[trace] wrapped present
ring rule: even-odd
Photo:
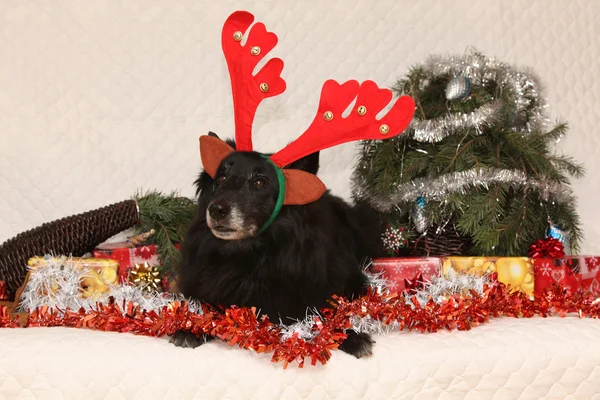
[[[119,262],[119,281],[123,283],[127,282],[131,271],[136,265],[147,265],[151,267],[160,267],[159,257],[157,253],[157,246],[153,244],[149,245],[134,245],[130,242],[119,242],[117,243],[105,243],[98,246],[93,252],[93,256],[99,258],[106,258],[115,260]]]
[[[90,271],[82,275],[80,284],[81,290],[80,295],[85,298],[97,296],[108,291],[110,287],[118,284],[118,276],[119,264],[116,260],[93,258],[80,258],[74,257],[70,258],[62,257],[33,257],[28,260],[29,272],[34,272],[46,266],[60,264],[70,266],[77,269]],[[59,281],[53,280],[42,287],[43,295],[58,291]]]
[[[533,259],[535,278],[535,291],[536,295],[542,295],[545,290],[555,285],[559,285],[573,292],[577,292],[590,293],[596,296],[600,297],[600,258],[591,256],[567,256],[562,258],[537,258]]]
[[[371,267],[371,271],[377,273],[382,273],[387,282],[387,286],[390,291],[402,291],[406,289],[406,283],[413,281],[418,277],[422,277],[423,281],[428,281],[435,276],[440,276],[440,259],[431,257],[420,258],[416,257],[410,258],[382,258],[373,260]]]
[[[524,257],[445,257],[441,260],[443,277],[452,274],[475,274],[480,276],[484,274],[492,273],[496,273],[499,281],[525,293],[532,295],[534,292],[534,272],[532,259]]]

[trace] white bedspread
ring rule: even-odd
[[[325,366],[298,368],[292,365],[283,371],[281,364],[271,363],[268,358],[215,341],[194,350],[177,348],[164,339],[64,328],[0,329],[0,399],[283,399],[467,399],[533,399],[548,398],[565,399],[600,398],[600,321],[570,318],[498,319],[467,332],[442,332],[433,334],[399,333],[378,337],[373,358],[358,360],[337,350]]]

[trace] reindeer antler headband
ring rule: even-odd
[[[317,114],[308,129],[294,141],[278,152],[267,158],[274,165],[278,175],[280,190],[278,201],[269,221],[262,227],[261,232],[274,220],[283,205],[302,205],[318,200],[326,191],[325,185],[315,175],[299,170],[282,168],[312,153],[347,142],[361,140],[379,140],[395,137],[405,130],[413,117],[415,106],[413,99],[407,96],[400,97],[384,117],[378,120],[376,116],[393,98],[391,90],[379,88],[374,82],[368,80],[360,83],[352,79],[340,85],[335,80],[328,80],[323,85]],[[277,45],[277,35],[267,31],[263,23],[257,22],[247,34],[246,32],[255,20],[250,12],[238,11],[230,15],[223,26],[222,35],[222,46],[230,74],[234,106],[236,151],[217,137],[204,135],[200,137],[201,159],[205,170],[213,179],[221,161],[234,151],[247,152],[253,151],[252,140],[252,126],[256,111],[262,100],[284,93],[286,86],[285,82],[280,76],[284,62],[278,58],[271,59],[253,76],[254,67]],[[341,115],[355,99],[356,103],[347,118]],[[243,35],[247,36],[246,44],[242,45]]]

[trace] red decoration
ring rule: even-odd
[[[267,31],[265,25],[259,22],[254,25],[247,36],[246,44],[242,47],[241,43],[243,36],[254,21],[254,17],[250,12],[238,11],[230,15],[222,28],[222,47],[229,71],[232,89],[234,108],[236,146],[238,151],[252,151],[252,124],[259,104],[266,98],[275,96],[284,92],[286,88],[286,83],[280,76],[284,63],[280,58],[271,58],[255,75],[253,72],[256,66],[276,45],[278,41],[276,34]]]
[[[386,281],[387,288],[392,292],[400,292],[406,289],[406,280],[412,280],[416,276],[421,276],[423,281],[430,281],[432,277],[441,275],[440,259],[432,257],[426,258],[409,257],[405,258],[381,258],[373,260],[371,271],[377,273],[382,273]]]
[[[7,301],[8,299],[8,295],[6,287],[6,283],[4,281],[0,280],[0,301]]]
[[[10,314],[9,314],[7,306],[0,306],[0,328],[16,328],[20,326],[17,317],[12,318]]]
[[[571,292],[585,293],[600,298],[600,270],[598,270],[598,258],[594,257],[576,257],[572,256],[568,257],[551,259],[547,258],[537,258],[533,260],[534,264],[535,278],[535,294],[542,294],[547,290],[558,285]]]
[[[409,294],[414,294],[418,291],[423,289],[424,285],[424,281],[422,272],[419,272],[414,278],[410,279],[411,280],[405,278],[404,280],[405,286],[405,291]]]
[[[532,258],[561,258],[565,256],[564,247],[563,243],[558,240],[554,238],[547,238],[545,239],[540,239],[531,245],[529,255]]]
[[[131,270],[136,264],[142,264],[146,263],[151,267],[160,267],[160,261],[157,252],[157,245],[151,245],[132,247],[123,241],[122,243],[113,243],[101,245],[93,251],[93,256],[97,258],[106,258],[113,259],[119,262],[119,282],[123,283],[128,281],[128,277]]]
[[[508,290],[500,281],[484,287],[482,296],[473,291],[469,297],[454,296],[439,304],[432,301],[421,307],[415,299],[412,305],[406,304],[403,296],[397,294],[381,295],[371,290],[364,296],[352,301],[336,297],[333,302],[334,308],[322,310],[323,319],[315,319],[313,329],[318,334],[310,341],[305,341],[297,336],[281,341],[281,327],[274,325],[265,318],[257,318],[254,309],[232,307],[221,313],[205,305],[203,314],[190,313],[186,303],[175,302],[159,312],[139,310],[132,302],[120,306],[112,302],[107,305],[99,304],[96,311],[66,311],[63,315],[47,307],[42,307],[29,313],[26,325],[32,327],[51,326],[63,326],[120,332],[127,332],[149,336],[169,335],[180,329],[186,329],[196,334],[207,333],[234,345],[258,352],[272,352],[272,362],[283,362],[284,369],[290,362],[296,362],[302,368],[307,357],[314,366],[317,362],[326,363],[331,356],[331,350],[337,349],[346,336],[343,332],[351,326],[349,320],[351,316],[364,317],[368,315],[385,324],[397,321],[401,329],[434,332],[441,330],[468,330],[488,321],[490,317],[508,316],[529,318],[537,315],[544,317],[556,315],[563,317],[568,314],[576,314],[581,318],[600,318],[600,302],[589,293],[574,293],[558,285],[532,298],[521,292]],[[17,319],[12,319],[3,305],[0,309],[0,327],[18,327]]]
[[[397,99],[389,112],[381,120],[375,118],[391,100],[394,94],[388,89],[381,89],[372,81],[366,81],[361,84],[357,81],[351,80],[341,84],[333,80],[327,80],[323,86],[319,106],[314,120],[307,130],[297,139],[278,152],[271,156],[271,160],[277,165],[282,167],[314,152],[348,142],[360,140],[380,140],[395,137],[404,131],[412,119],[415,109],[415,103],[411,97],[403,96]],[[347,118],[341,116],[355,99],[356,103]],[[331,112],[331,119],[324,117],[327,112]],[[364,107],[365,113],[359,113],[359,107]]]
[[[157,249],[155,245],[148,245],[146,246],[141,246],[136,248],[134,254],[135,252],[135,256],[141,257],[145,260],[149,260],[153,258],[156,254]]]
[[[391,90],[379,88],[373,81],[360,82],[353,80],[340,84],[333,80],[327,80],[323,86],[316,117],[306,131],[292,143],[270,157],[275,165],[282,168],[312,153],[347,142],[368,139],[382,140],[397,136],[407,128],[415,112],[415,101],[407,96],[400,97],[382,119],[376,120],[377,115],[389,104],[393,97]],[[227,63],[231,81],[236,132],[236,151],[252,151],[252,126],[258,106],[266,98],[281,94],[287,87],[280,75],[283,69],[283,61],[278,58],[271,59],[254,75],[254,70],[259,63],[276,45],[278,40],[275,34],[267,31],[264,24],[258,22],[246,33],[254,21],[254,15],[244,11],[237,11],[229,16],[222,29],[222,47]],[[315,175],[289,169],[285,171],[286,185],[285,204],[307,204],[320,198],[325,191],[325,186]],[[219,164],[234,150],[217,138],[202,136],[200,140],[200,154],[205,171],[213,178]],[[355,99],[356,103],[348,116],[341,116]],[[245,45],[241,44],[246,34],[247,38]]]

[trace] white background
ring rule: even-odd
[[[223,0],[133,1],[50,1],[0,0],[0,242],[45,222],[130,198],[138,188],[153,188],[193,195],[192,183],[200,169],[197,136],[211,130],[229,137],[233,130],[232,106],[228,77],[220,46],[221,25],[229,14],[237,9],[251,10],[281,41],[272,54],[283,58],[286,64],[283,74],[289,88],[283,95],[262,103],[255,126],[256,149],[274,152],[301,133],[314,117],[321,85],[327,79],[373,79],[381,86],[389,86],[413,64],[422,62],[430,53],[463,53],[469,45],[509,63],[532,67],[546,84],[552,117],[568,120],[571,134],[558,145],[560,150],[576,157],[587,166],[587,178],[574,182],[585,234],[583,253],[600,253],[598,199],[600,185],[597,175],[600,151],[600,114],[597,102],[600,98],[600,1],[537,0],[521,1],[424,0],[236,1]],[[347,197],[356,147],[350,144],[323,152],[321,177],[334,193]]]

